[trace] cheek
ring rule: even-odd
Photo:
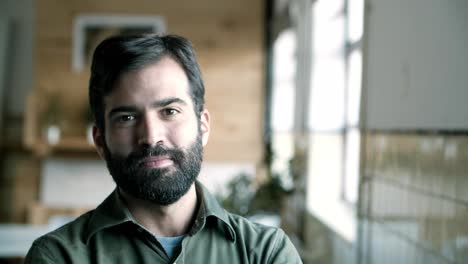
[[[134,144],[135,139],[134,134],[132,131],[126,130],[114,130],[106,133],[106,140],[105,140],[108,148],[111,153],[115,153],[123,155],[127,155],[131,151]]]
[[[169,134],[170,140],[175,146],[182,147],[187,147],[189,146],[195,141],[198,134],[198,124],[195,122],[186,122],[188,123],[183,123],[175,125],[171,130],[171,133]]]

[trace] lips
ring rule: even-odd
[[[143,167],[157,168],[161,168],[173,165],[174,162],[173,161],[169,156],[151,156],[142,159],[140,165],[145,166]]]

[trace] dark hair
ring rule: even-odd
[[[201,74],[191,42],[184,37],[173,35],[143,34],[145,35],[119,36],[114,36],[106,39],[98,45],[93,55],[89,85],[89,96],[90,106],[95,119],[96,125],[99,129],[104,129],[104,97],[113,91],[115,83],[122,74],[134,70],[140,69],[150,64],[158,61],[165,56],[169,56],[179,63],[185,72],[188,78],[190,86],[189,94],[193,101],[195,113],[199,118],[204,106],[204,86]]]

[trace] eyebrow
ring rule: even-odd
[[[189,105],[185,101],[179,98],[175,97],[171,97],[155,101],[150,105],[154,108],[158,108],[167,106],[174,103],[185,105]],[[139,109],[135,106],[130,106],[132,105],[127,106],[123,105],[125,106],[121,106],[114,108],[109,112],[108,116],[111,117],[116,114],[120,112],[137,112]]]

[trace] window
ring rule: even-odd
[[[290,175],[289,162],[292,158],[294,154],[293,137],[294,119],[295,89],[296,63],[296,34],[294,30],[290,28],[280,32],[273,46],[273,62],[272,103],[271,111],[272,143],[273,157],[271,166],[272,172],[282,176],[283,184],[289,184]]]
[[[359,121],[360,111],[362,59],[361,45],[363,17],[363,0],[305,0],[291,2],[289,12],[293,17],[293,28],[280,33],[274,44],[274,69],[271,106],[272,149],[275,155],[272,166],[273,172],[288,172],[289,159],[293,158],[295,148],[307,149],[307,164],[306,209],[321,221],[348,241],[354,241],[357,227],[355,205],[358,198],[360,143]],[[307,137],[302,138],[305,133]]]
[[[345,117],[344,136],[345,150],[344,157],[345,169],[343,175],[343,184],[342,195],[344,200],[356,204],[358,197],[359,165],[360,147],[360,135],[359,130],[362,77],[362,42],[364,14],[364,0],[346,1],[346,34],[345,51],[346,73]]]
[[[307,198],[307,208],[317,217],[349,241],[354,241],[356,230],[355,207],[358,197],[360,142],[359,122],[360,110],[362,62],[361,40],[363,31],[363,17],[364,11],[363,0],[317,0],[312,7],[312,64],[311,73],[308,123],[309,135],[309,162]]]

